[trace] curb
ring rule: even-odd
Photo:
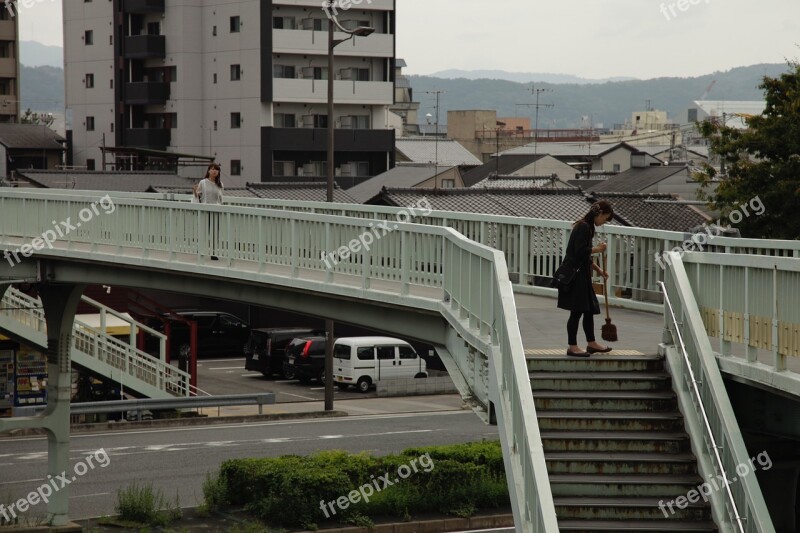
[[[513,514],[476,516],[469,518],[449,518],[382,524],[377,524],[371,527],[348,527],[320,530],[315,533],[434,533],[463,532],[469,530],[485,530],[489,529],[514,527]],[[308,530],[298,533],[313,533]]]

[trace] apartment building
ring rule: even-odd
[[[196,0],[189,2],[170,0],[63,0],[67,107],[72,111],[73,164],[99,169],[100,146],[150,149],[217,157],[226,184],[243,186],[245,182],[325,179],[326,174],[328,22],[321,0]],[[393,167],[395,131],[389,126],[389,107],[394,103],[395,0],[372,0],[338,9],[338,20],[347,30],[363,25],[375,28],[373,35],[354,38],[337,46],[335,72],[336,173],[340,185],[347,188]],[[348,35],[337,31],[335,39],[345,39]],[[117,160],[117,168],[124,168],[125,160]]]
[[[15,6],[7,1],[5,6],[0,6],[0,123],[17,123],[20,115],[19,76],[20,71],[19,54],[18,25]]]

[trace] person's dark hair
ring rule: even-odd
[[[613,209],[610,203],[606,200],[601,200],[592,204],[587,214],[573,224],[573,227],[582,222],[586,223],[589,227],[593,237],[595,233],[595,226],[594,221],[595,217],[601,214],[610,214],[609,221],[614,217]]]
[[[209,173],[212,168],[216,169],[218,173],[217,178],[215,182],[220,188],[224,188],[221,179],[221,168],[219,164],[213,162],[209,164],[209,165],[203,179],[210,179]]]

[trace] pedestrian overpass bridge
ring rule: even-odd
[[[75,355],[74,312],[86,284],[104,284],[196,294],[328,318],[427,342],[435,347],[464,398],[485,422],[498,424],[517,531],[534,532],[570,530],[558,520],[531,382],[539,361],[525,357],[514,294],[550,294],[553,290],[541,286],[557,267],[568,238],[570,223],[462,213],[420,212],[370,206],[273,201],[235,198],[225,206],[192,205],[181,196],[114,193],[113,199],[91,191],[46,191],[0,190],[0,251],[13,252],[0,261],[1,292],[11,283],[36,283],[46,324],[35,344],[48,347],[48,406],[43,417],[0,419],[0,432],[20,428],[45,427],[49,443],[48,471],[54,476],[68,468],[70,358]],[[665,358],[701,477],[731,478],[737,467],[750,459],[721,375],[794,401],[800,393],[800,378],[795,365],[800,350],[800,242],[717,238],[705,244],[705,253],[672,253],[657,263],[655,253],[681,246],[685,236],[678,233],[606,226],[611,284],[620,295],[608,298],[615,306],[659,312],[665,317],[651,348]],[[720,531],[777,531],[755,476],[743,476],[737,483],[708,495],[712,517]],[[54,525],[67,521],[67,491],[59,491],[47,505]],[[788,420],[782,429],[800,439],[797,420]],[[13,323],[0,317],[0,330],[8,332]],[[719,353],[713,351],[709,337],[719,339]]]

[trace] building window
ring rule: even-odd
[[[274,17],[273,20],[273,29],[283,29],[292,30],[296,29],[296,22],[294,17]]]
[[[446,189],[450,189],[455,188],[455,180],[453,179],[443,179],[442,182],[442,188]]]
[[[214,120],[213,125],[213,130],[216,131],[217,131],[218,127],[218,124],[216,120]]]
[[[291,176],[295,176],[296,170],[296,164],[292,161],[275,161],[273,164],[273,176],[279,176],[284,177]]]
[[[96,167],[95,166],[95,160],[93,159],[87,159],[86,162],[87,170],[92,171],[94,171]]]
[[[213,75],[213,84],[216,84],[217,82],[217,75],[215,72]]]
[[[86,119],[86,131],[94,131],[95,127],[95,123],[94,118],[93,116],[87,116]]]
[[[113,89],[114,88],[113,83],[114,83],[113,78],[110,81],[110,89]]]
[[[231,17],[230,18],[230,32],[233,33],[239,33],[240,31],[241,25],[241,21],[239,16],[233,16]]]
[[[110,132],[114,133],[114,123],[112,123],[114,122],[110,123]]]
[[[231,160],[231,170],[230,174],[233,176],[240,176],[241,174],[241,161],[239,160]]]
[[[85,45],[93,45],[93,31],[88,29],[85,33],[84,37]]]
[[[303,127],[310,128],[327,128],[328,123],[328,119],[327,115],[321,115],[317,114],[315,115],[303,115]]]
[[[353,128],[358,129],[370,129],[370,115],[359,115],[352,117],[353,121]]]
[[[282,128],[296,128],[296,119],[294,114],[282,113],[275,113],[275,127]]]
[[[94,75],[88,72],[85,76],[85,87],[88,88],[93,88],[94,86]]]
[[[113,46],[113,35],[109,35],[109,45]]]
[[[328,71],[327,67],[313,67],[313,79],[318,80],[328,80]]]
[[[615,172],[619,172],[621,168],[620,164],[613,164],[613,171]]]
[[[230,70],[231,81],[239,81],[241,78],[241,68],[239,64],[233,64],[235,65],[231,65]]]
[[[238,112],[234,112],[230,114],[231,124],[231,128],[233,129],[237,129],[241,127],[241,113]]]
[[[150,35],[161,35],[161,26],[160,22],[148,22],[147,25],[147,34]]]
[[[215,24],[212,29],[212,36],[216,36],[217,34],[217,27]]]
[[[273,65],[273,77],[276,78],[294,79],[296,72],[294,66],[282,65]]]

